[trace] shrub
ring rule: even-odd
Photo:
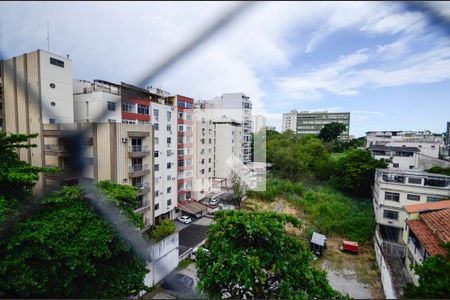
[[[172,234],[176,231],[176,226],[168,219],[164,219],[160,224],[149,231],[149,236],[152,240],[157,241],[159,241]]]

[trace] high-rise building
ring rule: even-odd
[[[260,132],[259,131],[267,129],[266,128],[266,119],[264,116],[260,115],[255,115],[254,117],[253,115],[252,128],[253,126],[252,131],[254,133]]]
[[[41,50],[31,52],[17,56],[0,62],[0,128],[9,133],[32,134],[36,133],[40,135],[31,141],[38,146],[19,150],[20,159],[36,166],[45,166],[43,124],[66,123],[74,123],[74,117],[72,87],[72,61],[67,58]],[[43,193],[44,183],[41,176],[34,188],[35,193]]]
[[[219,97],[215,97],[212,101],[214,108],[214,118],[220,118],[225,117],[233,120],[241,125],[242,137],[241,147],[242,155],[242,160],[244,164],[250,163],[251,161],[252,117],[252,104],[249,97],[242,93],[225,93]]]
[[[349,140],[350,112],[337,112],[333,113],[325,111],[321,112],[314,112],[304,111],[298,112],[294,110],[289,113],[283,114],[282,127],[282,131],[286,131],[288,129],[293,130],[297,135],[313,134],[318,135],[323,127],[328,124],[333,123],[341,123],[346,125],[346,130],[338,137],[342,140]]]

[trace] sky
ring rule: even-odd
[[[398,2],[260,2],[255,4],[210,39],[152,81],[148,85],[203,101],[228,92],[243,92],[251,98],[255,108],[267,117],[267,125],[276,126],[280,131],[282,114],[290,111],[320,110],[351,112],[350,134],[360,137],[367,131],[384,130],[430,130],[437,133],[445,132],[446,121],[450,121],[450,20],[446,27],[422,11]],[[0,2],[0,58],[8,58],[38,49],[47,50],[47,20],[49,24],[50,52],[64,56],[69,55],[73,62],[73,78],[88,80],[101,79],[114,82],[138,83],[162,60],[238,3],[231,2]],[[431,3],[440,16],[450,17],[450,2]]]

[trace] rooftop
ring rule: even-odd
[[[404,206],[405,210],[409,213],[413,213],[420,212],[418,213],[425,212],[435,210],[450,208],[450,200],[445,200],[441,201],[433,202],[419,204],[409,205]]]
[[[413,220],[408,220],[406,221],[411,230],[413,231],[417,238],[431,256],[439,254],[445,255],[447,253],[446,249],[440,246],[440,242],[450,242],[450,209],[444,209],[435,211],[421,213],[419,217],[421,219]]]
[[[390,173],[402,175],[408,176],[406,175],[417,176],[436,177],[442,178],[446,178],[450,179],[450,176],[440,174],[430,173],[422,171],[412,170],[384,169],[377,169],[377,172]]]
[[[404,147],[394,146],[376,145],[370,145],[369,150],[382,151],[396,151],[401,152],[399,151],[406,152],[420,152],[420,149],[416,147]]]

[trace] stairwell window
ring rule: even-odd
[[[107,103],[107,107],[109,111],[116,111],[116,104],[117,103],[108,101]]]
[[[50,64],[63,68],[64,68],[64,61],[63,61],[50,57]]]

